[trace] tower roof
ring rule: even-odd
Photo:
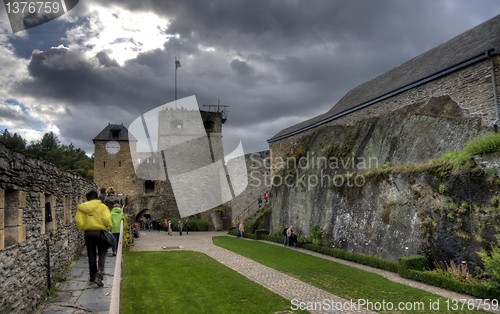
[[[131,133],[129,133],[127,128],[121,124],[114,124],[109,123],[93,140],[94,144],[96,140],[103,141],[115,140],[116,141],[138,141]]]

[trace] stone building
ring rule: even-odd
[[[126,212],[138,218],[143,215],[147,215],[153,219],[162,219],[166,217],[179,217],[178,205],[174,195],[175,181],[173,186],[171,180],[176,176],[211,164],[224,158],[224,153],[222,147],[222,126],[226,120],[226,114],[222,111],[201,111],[193,109],[167,107],[151,110],[152,114],[144,114],[148,119],[146,124],[140,119],[131,124],[130,131],[122,124],[109,124],[93,139],[95,150],[94,173],[94,181],[100,187],[106,187],[113,186],[127,203]]]
[[[314,225],[325,231],[329,244],[348,250],[393,259],[406,254],[428,254],[445,261],[452,259],[479,261],[476,252],[488,243],[494,243],[498,218],[490,217],[486,224],[481,213],[490,206],[490,199],[499,195],[498,189],[485,172],[455,174],[433,169],[420,172],[410,167],[384,172],[380,169],[396,165],[419,164],[448,152],[461,151],[469,140],[485,133],[497,131],[499,112],[498,99],[500,75],[500,14],[470,30],[352,89],[326,113],[280,131],[269,140],[273,181],[272,226],[279,229],[285,224],[291,224],[307,236]],[[456,204],[470,204],[459,212],[455,212]],[[440,186],[449,189],[446,195],[440,192]],[[299,163],[286,163],[290,161],[303,160],[303,165]]]
[[[44,302],[50,283],[63,273],[80,252],[84,245],[82,232],[77,231],[73,219],[76,213],[76,206],[85,200],[86,192],[97,187],[92,182],[72,173],[61,171],[53,165],[12,151],[0,144],[0,296],[0,313],[31,313]]]

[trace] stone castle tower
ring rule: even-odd
[[[100,187],[108,187],[112,186],[119,189],[120,193],[127,195],[135,195],[140,188],[140,183],[135,178],[134,167],[133,167],[131,151],[135,151],[135,145],[137,141],[133,135],[129,134],[128,129],[121,124],[109,124],[93,139],[94,147],[94,182]]]
[[[158,112],[157,142],[148,144],[153,148],[149,151],[137,151],[138,139],[122,124],[108,124],[93,140],[95,148],[94,169],[94,181],[100,187],[106,187],[113,186],[122,197],[128,201],[127,212],[136,215],[147,213],[153,218],[174,217],[179,216],[178,210],[171,183],[168,176],[173,174],[182,173],[210,164],[217,160],[223,159],[224,155],[222,148],[222,125],[226,120],[225,113],[221,111],[206,111],[179,109],[165,109]]]

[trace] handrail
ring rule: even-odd
[[[258,203],[258,199],[254,201],[252,201],[252,202],[248,204],[248,206],[243,209],[240,213],[235,220],[235,221],[239,221],[240,218],[245,212],[246,211],[255,203]]]
[[[115,264],[114,275],[111,292],[111,299],[109,313],[112,314],[119,314],[120,310],[120,299],[121,277],[122,255],[122,249],[123,227],[123,219],[120,223],[120,233],[119,240],[117,246],[117,252]]]

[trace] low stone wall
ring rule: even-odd
[[[83,247],[83,234],[77,230],[73,221],[76,213],[76,205],[85,200],[86,191],[96,187],[92,182],[77,175],[62,171],[53,165],[12,151],[0,145],[0,297],[0,313],[25,313],[32,312],[43,303],[48,289],[49,276],[53,282],[62,275]]]

